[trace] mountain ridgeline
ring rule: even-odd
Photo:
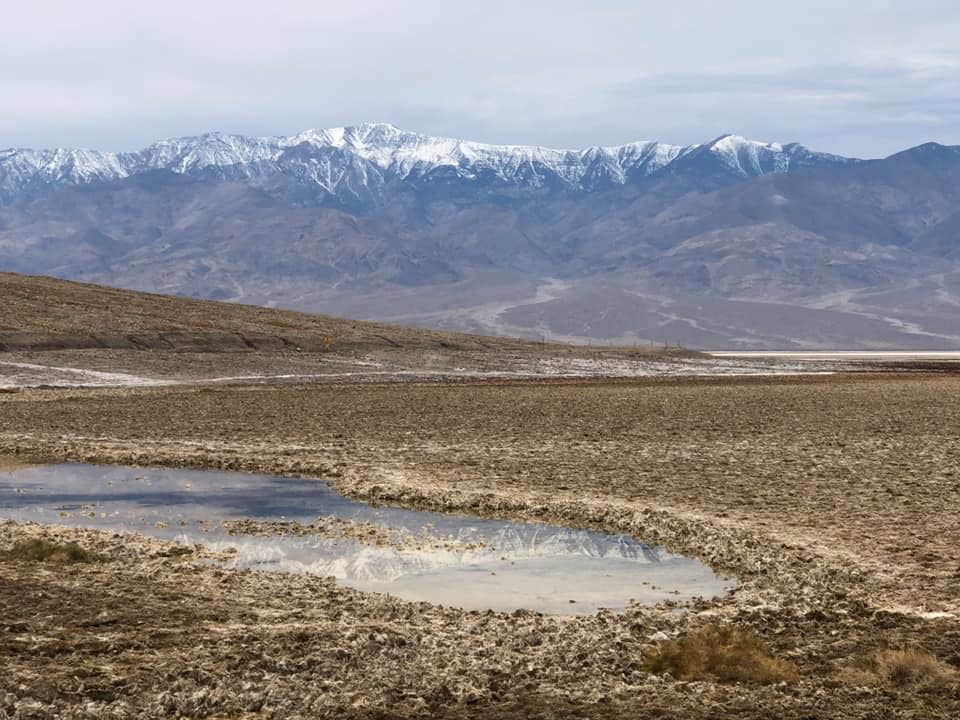
[[[216,134],[159,142],[139,152],[111,153],[83,150],[0,150],[0,269],[49,275],[138,289],[427,325],[440,328],[585,341],[677,343],[698,347],[960,347],[960,148],[926,144],[881,160],[857,160],[816,152],[796,144],[759,143],[731,135],[688,148],[651,142],[574,150],[492,145],[419,135],[381,123],[266,139]]]

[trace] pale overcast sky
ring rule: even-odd
[[[732,131],[761,141],[798,141],[817,149],[865,157],[880,156],[930,140],[960,145],[960,1],[778,2],[774,0],[641,2],[548,0],[464,2],[431,0],[417,2],[293,0],[234,1],[33,0],[5,3],[0,24],[0,147],[82,146],[113,150],[138,148],[160,138],[218,130],[249,134],[291,134],[304,129],[384,120],[409,130],[493,142],[575,147],[650,139],[686,145]]]

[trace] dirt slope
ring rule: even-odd
[[[0,316],[0,351],[81,349],[94,348],[220,352],[253,350],[366,351],[381,349],[440,350],[543,351],[543,344],[527,341],[440,332],[244,305],[136,292],[51,278],[0,272],[0,296],[4,312]],[[554,345],[552,351],[559,351],[564,346]]]

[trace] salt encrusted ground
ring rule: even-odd
[[[64,360],[80,363],[76,366],[52,365],[35,362],[0,360],[0,390],[45,387],[148,387],[177,384],[260,384],[388,381],[392,382],[500,379],[613,378],[822,374],[857,368],[841,361],[808,359],[801,362],[765,359],[675,358],[665,360],[597,357],[505,357],[497,370],[466,357],[436,369],[412,367],[404,363],[331,355],[272,359],[281,367],[287,362],[295,372],[263,367],[240,374],[218,374],[236,367],[232,359],[221,355],[213,356],[207,373],[198,373],[188,360],[177,366],[155,368],[153,376],[93,368],[104,367],[103,352],[74,352],[65,354]],[[30,358],[50,362],[52,353],[34,354]]]

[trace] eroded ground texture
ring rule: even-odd
[[[631,531],[645,540],[697,556],[741,579],[740,589],[726,599],[684,608],[633,608],[624,613],[571,618],[467,612],[341,589],[325,578],[221,570],[198,548],[186,554],[158,541],[8,523],[0,525],[0,553],[30,535],[77,542],[99,555],[100,562],[62,564],[0,559],[0,717],[401,717],[954,718],[960,716],[960,691],[956,683],[866,683],[847,671],[880,649],[919,647],[955,669],[960,663],[960,375],[909,373],[806,377],[397,384],[29,390],[0,394],[0,449],[8,463],[59,459],[258,470],[327,478],[351,496],[378,501]],[[719,620],[751,628],[801,671],[799,683],[763,686],[677,681],[640,670],[645,650],[700,623]]]

